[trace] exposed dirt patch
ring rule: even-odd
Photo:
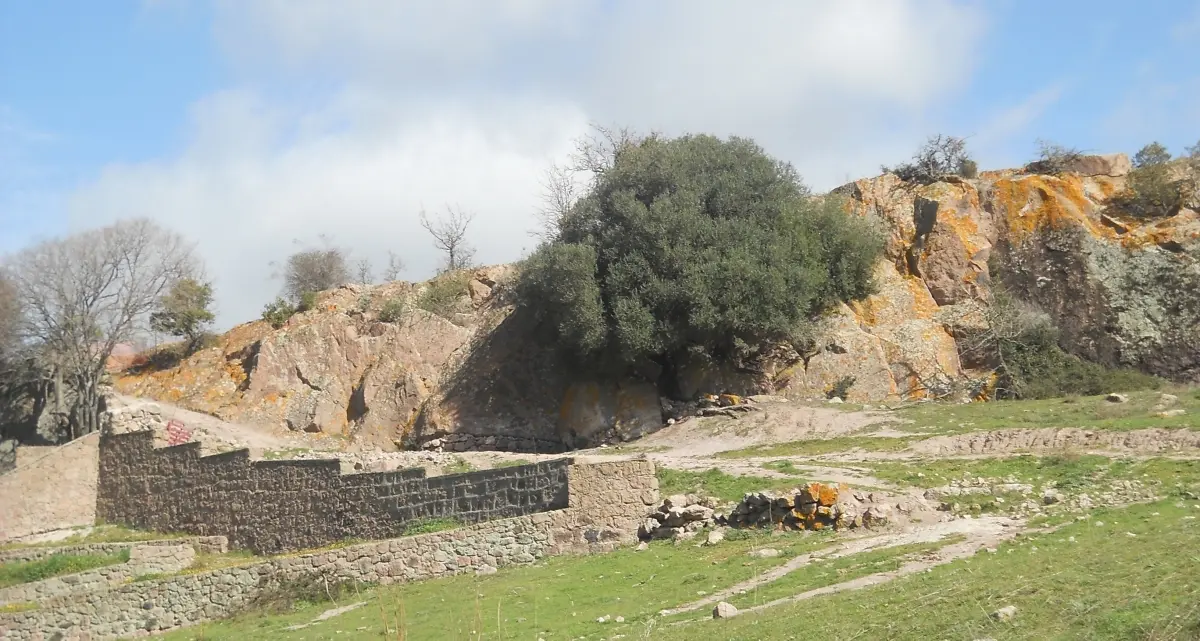
[[[1200,453],[1200,432],[1184,429],[1150,429],[1130,431],[1093,430],[1073,428],[1047,428],[1043,429],[1013,429],[935,437],[915,443],[901,454],[915,454],[941,456],[952,455],[993,455],[1028,452],[1069,451],[1109,451],[1151,454],[1174,453],[1189,451]]]
[[[740,449],[756,445],[840,436],[861,431],[871,425],[893,420],[889,413],[870,411],[843,411],[830,408],[814,407],[788,402],[761,404],[759,411],[749,412],[736,419],[725,417],[696,417],[668,426],[637,442],[640,447],[665,448],[664,453],[673,456],[709,456],[719,452]]]

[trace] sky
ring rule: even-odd
[[[131,217],[148,217],[192,240],[215,286],[219,328],[252,319],[281,290],[272,265],[300,247],[320,246],[322,237],[383,269],[390,251],[405,260],[404,279],[431,277],[439,258],[417,219],[422,208],[435,216],[449,205],[475,213],[469,234],[482,264],[514,261],[531,250],[544,170],[565,158],[592,123],[664,132],[749,136],[773,155],[793,163],[810,186],[823,191],[905,159],[933,132],[964,136],[982,169],[1018,166],[1032,158],[1038,138],[1099,153],[1132,152],[1155,139],[1177,154],[1200,139],[1200,0],[1118,1],[762,0],[752,3],[708,0],[143,0],[0,0],[0,255],[57,236]]]

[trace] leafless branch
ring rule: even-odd
[[[475,251],[466,240],[467,229],[475,216],[459,208],[447,206],[447,215],[431,221],[424,209],[419,214],[420,225],[433,236],[435,247],[445,254],[445,260],[442,271],[454,271],[470,267]]]
[[[149,314],[177,280],[197,274],[198,266],[190,247],[181,237],[145,219],[135,219],[37,244],[18,253],[10,262],[8,272],[17,293],[17,304],[22,309],[21,332],[25,341],[39,343],[52,361],[51,365],[68,379],[76,396],[71,438],[99,428],[99,388],[108,359],[115,347],[147,328]]]

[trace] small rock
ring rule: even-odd
[[[1044,504],[1049,505],[1055,504],[1061,502],[1062,498],[1062,494],[1056,490],[1052,489],[1047,489],[1043,494],[1042,499]]]
[[[715,545],[723,541],[725,537],[725,531],[722,527],[709,531],[704,544],[710,546]]]
[[[781,552],[779,550],[771,548],[763,548],[761,549],[753,550],[748,553],[750,556],[758,558],[772,558],[780,556]]]
[[[991,614],[992,618],[998,621],[1007,621],[1012,620],[1017,614],[1017,607],[1009,605],[1011,606],[1006,606],[997,610]]]
[[[832,404],[843,404],[844,400],[842,398],[834,396],[836,397],[829,398],[826,402]]]
[[[1113,403],[1124,403],[1128,401],[1128,397],[1125,395],[1117,393],[1109,393],[1105,398],[1106,401]]]
[[[1171,404],[1175,403],[1178,399],[1176,395],[1164,393],[1160,395],[1160,403],[1167,404]]]
[[[624,623],[625,620],[623,616],[618,616],[613,620],[617,623]]]
[[[597,623],[605,623],[608,621],[609,617],[608,615],[603,615],[605,616],[598,617],[596,620]]]
[[[476,575],[487,575],[494,574],[498,571],[495,567],[488,565],[481,565],[476,571]]]
[[[738,611],[736,607],[729,603],[722,601],[715,606],[713,610],[713,619],[722,619],[731,618],[737,615]]]
[[[1183,416],[1187,412],[1181,408],[1169,410],[1163,411],[1158,413],[1157,416],[1163,418],[1170,418],[1174,417]]]
[[[649,546],[647,542],[643,541],[637,546],[636,551],[643,551],[647,550]]]

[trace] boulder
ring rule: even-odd
[[[731,618],[737,615],[738,611],[736,607],[726,602],[722,601],[715,606],[713,610],[713,619],[724,619]]]

